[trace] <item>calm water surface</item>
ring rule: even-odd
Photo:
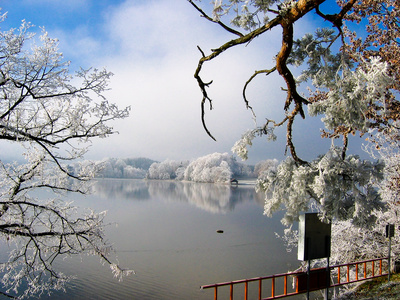
[[[107,239],[114,244],[120,265],[135,270],[136,274],[126,278],[121,283],[114,279],[108,266],[100,264],[98,258],[69,259],[58,263],[58,267],[68,274],[77,274],[77,279],[68,284],[67,293],[54,293],[49,299],[213,299],[213,290],[199,290],[202,285],[281,273],[295,269],[298,265],[296,251],[288,253],[280,240],[275,237],[275,232],[281,234],[284,228],[280,223],[281,213],[271,218],[263,216],[263,197],[255,193],[253,185],[241,185],[236,188],[224,185],[159,181],[129,180],[104,180],[96,182],[94,194],[86,197],[74,196],[75,206],[90,207],[98,211],[108,210],[107,222],[119,224],[107,227]],[[223,233],[216,232],[223,229]]]

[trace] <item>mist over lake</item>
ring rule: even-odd
[[[278,213],[272,219],[263,215],[263,195],[256,193],[253,185],[240,185],[236,187],[228,185],[169,181],[102,179],[94,183],[94,193],[89,196],[72,195],[75,205],[81,207],[90,207],[97,211],[108,210],[106,219],[110,224],[106,229],[106,236],[114,245],[116,250],[115,254],[121,266],[135,270],[136,274],[125,278],[121,283],[113,278],[108,266],[101,265],[96,257],[70,258],[56,263],[58,267],[67,274],[76,274],[77,278],[68,285],[67,293],[57,292],[47,299],[213,299],[213,290],[199,290],[202,285],[281,273],[298,268],[297,251],[287,252],[282,241],[276,238],[275,232],[282,234],[284,228],[280,222],[282,214]]]

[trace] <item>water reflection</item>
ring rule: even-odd
[[[144,180],[124,180],[102,179],[98,179],[93,185],[94,193],[98,196],[102,198],[109,199],[125,199],[146,200],[150,198],[150,197],[146,183]]]
[[[234,210],[237,204],[250,201],[258,203],[262,207],[264,203],[264,196],[260,193],[256,193],[253,185],[246,185],[234,186],[219,184],[172,181],[150,180],[99,180],[94,184],[95,193],[102,198],[113,199],[125,199],[141,201],[144,200],[149,200],[153,198],[161,198],[167,201],[180,202],[186,202],[208,212],[217,213],[226,213]]]
[[[263,196],[256,193],[253,185],[241,185],[237,187],[200,183],[165,181],[127,180],[116,180],[100,179],[94,185],[94,194],[85,197],[74,195],[75,204],[81,207],[90,207],[98,211],[107,210],[107,221],[118,226],[107,226],[105,235],[115,246],[120,264],[135,270],[136,275],[127,278],[122,282],[114,281],[108,269],[100,265],[97,260],[89,257],[77,259],[73,258],[60,262],[60,269],[67,274],[79,276],[67,289],[67,294],[57,292],[47,299],[165,299],[184,300],[188,299],[205,300],[212,298],[212,291],[199,291],[199,285],[280,273],[298,268],[296,253],[287,253],[283,244],[276,239],[275,232],[282,233],[281,214],[268,219],[263,214]],[[249,292],[249,299],[255,299],[255,290]],[[222,229],[224,234],[217,233],[217,229]],[[264,295],[270,295],[271,291],[266,291]]]

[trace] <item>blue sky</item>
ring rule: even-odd
[[[51,36],[60,40],[60,49],[66,60],[72,61],[72,68],[104,67],[115,74],[110,84],[112,90],[107,93],[108,99],[121,107],[132,106],[131,116],[127,119],[115,122],[113,127],[120,133],[107,139],[94,141],[86,158],[99,159],[107,157],[146,157],[158,160],[171,159],[175,160],[190,159],[216,152],[228,152],[244,131],[254,126],[251,114],[245,107],[241,95],[243,85],[256,69],[273,67],[273,57],[279,50],[280,30],[274,30],[247,45],[227,52],[214,61],[205,66],[203,75],[206,80],[215,80],[209,91],[214,103],[214,110],[207,113],[206,118],[210,130],[216,138],[217,142],[210,139],[202,128],[200,113],[201,94],[193,75],[200,55],[197,45],[207,52],[233,37],[219,27],[204,20],[186,0],[62,0],[0,0],[1,11],[9,13],[7,19],[1,26],[1,30],[18,27],[23,19],[35,25],[36,31],[42,25]],[[285,95],[280,88],[285,83],[276,74],[268,78],[257,78],[249,90],[249,97],[260,124],[265,118],[282,119]],[[294,133],[298,153],[302,158],[309,159],[329,149],[330,142],[319,138],[319,131],[322,125],[318,118],[299,121]],[[285,130],[278,130],[278,142],[268,142],[264,139],[257,140],[249,153],[249,163],[272,158],[283,159],[285,147]],[[313,29],[313,19],[303,19],[296,32],[299,36]],[[204,6],[210,1],[203,1]]]

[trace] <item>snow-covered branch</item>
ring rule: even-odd
[[[105,70],[82,70],[73,76],[69,72],[69,64],[58,50],[58,41],[49,37],[44,30],[39,38],[30,32],[31,24],[23,22],[19,29],[13,29],[0,33],[0,141],[6,140],[22,147],[26,151],[18,163],[5,163],[0,160],[0,239],[9,246],[8,260],[0,262],[1,287],[3,295],[19,298],[28,298],[64,288],[66,283],[72,278],[57,271],[53,265],[55,261],[69,255],[89,254],[98,256],[112,267],[112,272],[118,276],[130,274],[111,261],[109,255],[113,248],[104,238],[104,213],[89,212],[81,215],[72,205],[58,199],[67,192],[87,193],[91,187],[87,183],[99,171],[99,164],[88,162],[80,166],[77,173],[70,165],[75,159],[82,158],[87,150],[87,142],[96,137],[106,137],[115,132],[109,124],[110,121],[127,117],[130,108],[121,109],[107,100],[103,94],[106,90],[111,73]],[[48,200],[33,196],[33,192],[38,189],[46,189],[54,192]],[[77,87],[71,82],[78,83]]]

